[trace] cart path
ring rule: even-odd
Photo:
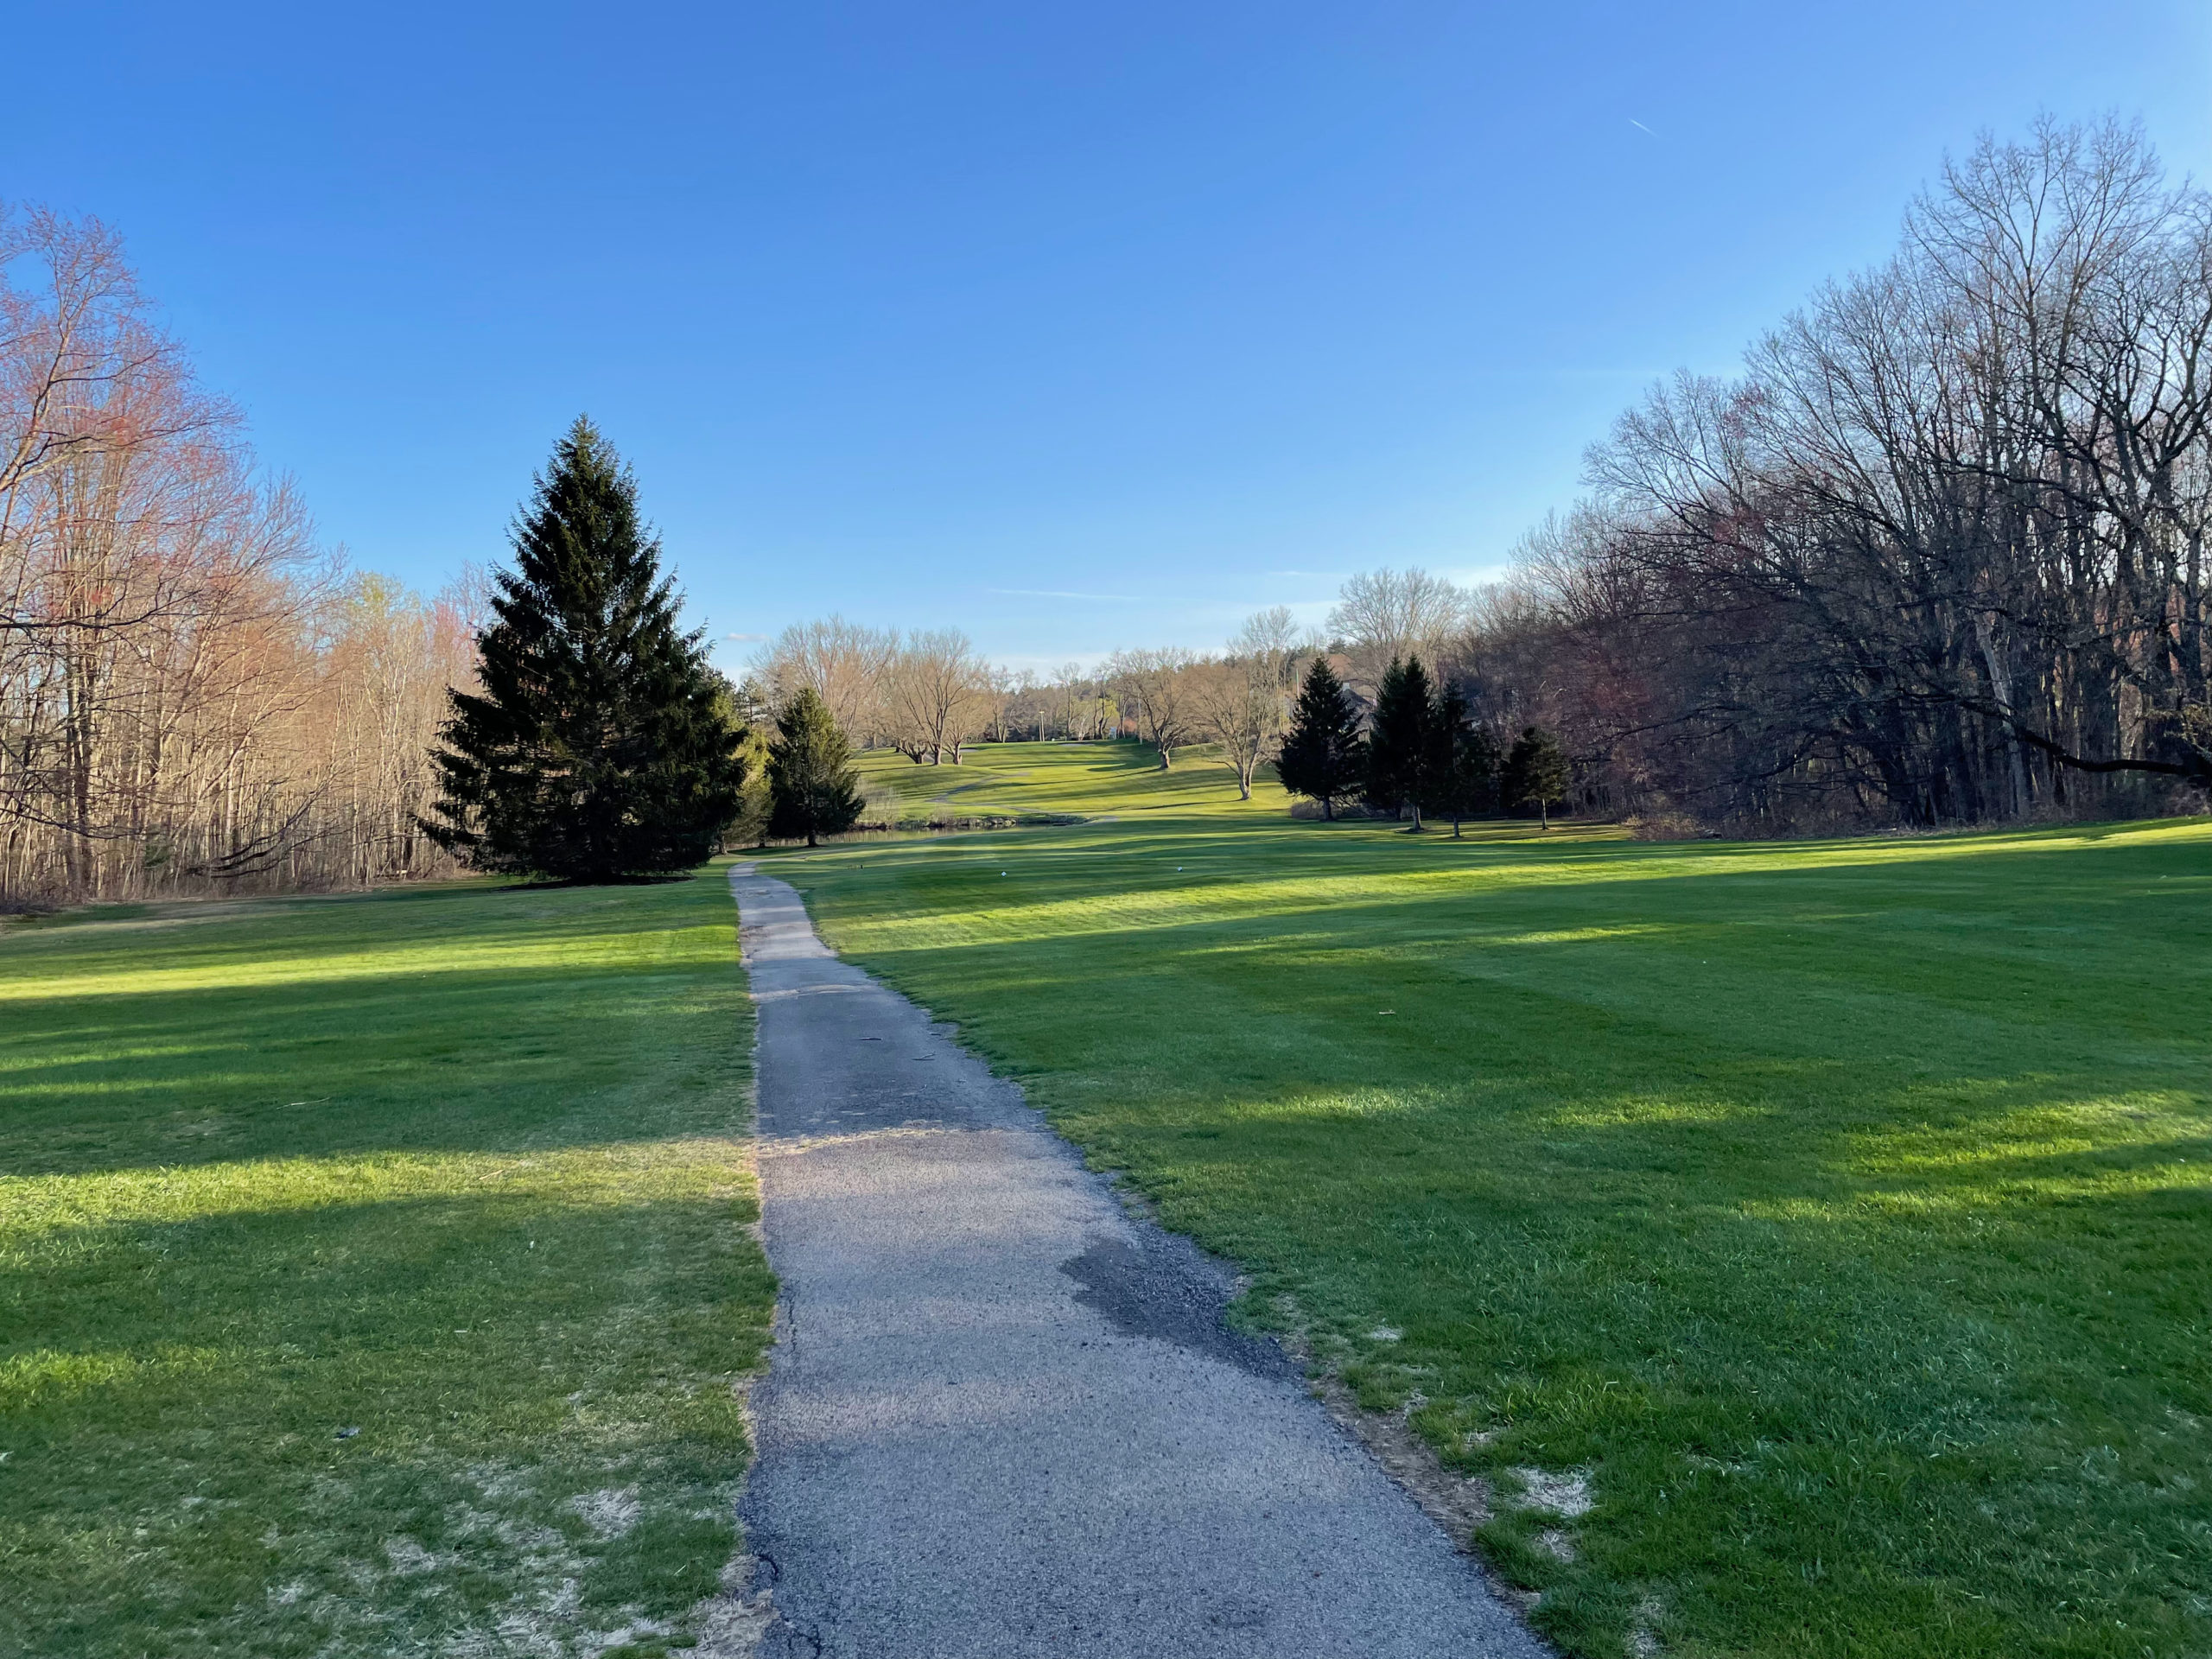
[[[1186,1240],[1135,1221],[1010,1083],[995,1078],[913,1004],[836,957],[818,941],[796,891],[741,864],[731,873],[759,1024],[760,1160],[766,1244],[783,1284],[778,1346],[753,1395],[758,1458],[740,1507],[747,1543],[777,1612],[760,1653],[841,1659],[1102,1659],[1203,1655],[1211,1659],[1541,1659],[1543,1651],[1417,1506],[1331,1424],[1279,1350],[1221,1325],[1230,1277]]]

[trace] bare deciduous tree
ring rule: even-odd
[[[976,655],[965,634],[955,629],[913,632],[896,646],[881,677],[880,723],[890,745],[915,762],[959,764],[963,748],[988,729],[999,702],[990,669]]]
[[[850,741],[861,744],[878,735],[881,719],[880,693],[899,644],[895,633],[850,623],[838,614],[828,619],[787,626],[760,658],[754,672],[766,683],[779,708],[802,689],[811,689],[820,697]]]
[[[1238,660],[1263,665],[1271,671],[1285,696],[1294,693],[1305,664],[1322,649],[1321,642],[1308,630],[1299,627],[1288,607],[1277,606],[1251,615],[1228,644],[1230,656]]]
[[[1328,629],[1341,643],[1351,666],[1350,683],[1370,701],[1389,662],[1416,655],[1431,663],[1440,660],[1466,622],[1467,594],[1454,584],[1419,568],[1399,571],[1387,568],[1353,575],[1344,586],[1328,619]]]
[[[1161,770],[1170,769],[1173,748],[1188,744],[1194,727],[1195,711],[1188,671],[1198,659],[1187,649],[1170,648],[1117,652],[1108,664],[1108,676],[1119,690],[1122,711],[1135,720],[1140,738],[1158,748]]]
[[[1287,700],[1274,662],[1263,658],[1198,664],[1185,671],[1195,730],[1220,747],[1222,760],[1236,776],[1241,798],[1250,799],[1255,772],[1275,755],[1286,725]]]

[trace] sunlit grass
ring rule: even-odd
[[[729,1503],[747,1454],[735,1385],[762,1349],[772,1287],[748,1226],[757,1213],[746,1144],[750,1026],[725,886],[709,878],[656,887],[551,892],[470,885],[328,899],[97,910],[0,935],[0,1653],[48,1656],[595,1651],[613,1641],[652,1650],[677,1635],[734,1547]]]
[[[1291,823],[1273,785],[1241,804],[1224,769],[1193,767],[1183,785],[1079,746],[1012,746],[974,757],[1001,810],[1077,810],[1112,823],[775,855],[841,948],[913,995],[1024,1084],[1099,1164],[1124,1171],[1179,1225],[1247,1267],[1255,1318],[1299,1321],[1373,1406],[1405,1405],[1446,1459],[1517,1492],[1516,1469],[1588,1472],[1593,1508],[1572,1520],[1506,1503],[1484,1543],[1507,1573],[1544,1592],[1536,1618],[1573,1652],[1614,1655],[1642,1628],[1681,1655],[2180,1656],[2212,1643],[2212,825],[2200,820],[1804,844],[1634,844],[1608,830],[1488,824],[1459,842],[1383,825]],[[1121,790],[1202,792],[1204,810],[1123,810]]]

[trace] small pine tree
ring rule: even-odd
[[[1566,759],[1554,737],[1533,726],[1524,728],[1508,755],[1503,772],[1502,792],[1509,806],[1537,805],[1543,830],[1548,830],[1548,804],[1565,799],[1569,778]]]
[[[778,718],[778,736],[769,743],[767,768],[771,801],[768,832],[780,838],[804,836],[809,847],[818,845],[818,836],[842,833],[857,822],[863,804],[851,766],[849,743],[824,702],[812,688],[804,688],[791,699]]]
[[[734,750],[742,771],[735,815],[721,834],[722,849],[763,845],[768,837],[771,800],[767,772],[768,745],[764,726],[773,725],[766,710],[754,699],[750,687],[740,689],[718,671],[715,673],[716,709],[734,735]]]
[[[660,575],[658,543],[638,516],[635,482],[604,436],[581,417],[561,441],[512,533],[516,568],[495,573],[494,622],[479,636],[481,696],[454,691],[434,761],[442,791],[422,829],[476,869],[594,883],[691,868],[706,859],[736,810],[741,774],[699,633],[679,632],[674,582]]]
[[[1351,796],[1362,787],[1366,773],[1365,746],[1358,730],[1358,712],[1325,657],[1317,657],[1301,684],[1290,732],[1285,738],[1277,763],[1278,776],[1286,790],[1319,802],[1325,819],[1332,819],[1335,801]]]
[[[1470,706],[1463,690],[1456,683],[1445,685],[1432,708],[1430,806],[1433,812],[1452,817],[1453,838],[1461,838],[1463,820],[1491,810],[1497,799],[1498,756],[1496,742],[1486,729],[1473,721]]]
[[[1417,657],[1410,657],[1402,663],[1394,658],[1381,680],[1370,737],[1367,795],[1371,804],[1390,812],[1411,811],[1413,833],[1421,831],[1423,798],[1432,780],[1431,689],[1427,673]]]
[[[739,747],[745,773],[736,814],[725,835],[725,841],[734,846],[761,847],[769,840],[773,797],[769,779],[769,741],[760,726],[748,726]]]

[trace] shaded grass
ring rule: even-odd
[[[1179,1226],[1252,1271],[1251,1317],[1302,1324],[1372,1407],[1403,1405],[1450,1462],[1491,1476],[1505,1502],[1481,1541],[1503,1570],[1542,1593],[1536,1621],[1573,1653],[1620,1655],[1638,1630],[1686,1655],[2185,1655],[2212,1651],[2212,826],[2202,821],[1900,841],[1668,847],[1495,824],[1461,843],[1373,826],[1294,823],[1211,781],[1207,813],[777,858],[839,947],[921,1001],[1027,1089],[1099,1165],[1124,1170]],[[1580,1472],[1593,1504],[1579,1516],[1510,1500]],[[1049,772],[1058,757],[1014,745],[997,765]],[[1102,785],[1096,773],[1060,778],[1061,798]]]
[[[734,1386],[763,1350],[773,1286],[747,1226],[758,1215],[747,1151],[750,1023],[727,890],[718,875],[664,887],[551,891],[466,884],[333,899],[94,911],[0,937],[0,1654],[586,1652],[626,1639],[652,1651],[682,1632],[734,1547],[730,1501],[748,1452]]]

